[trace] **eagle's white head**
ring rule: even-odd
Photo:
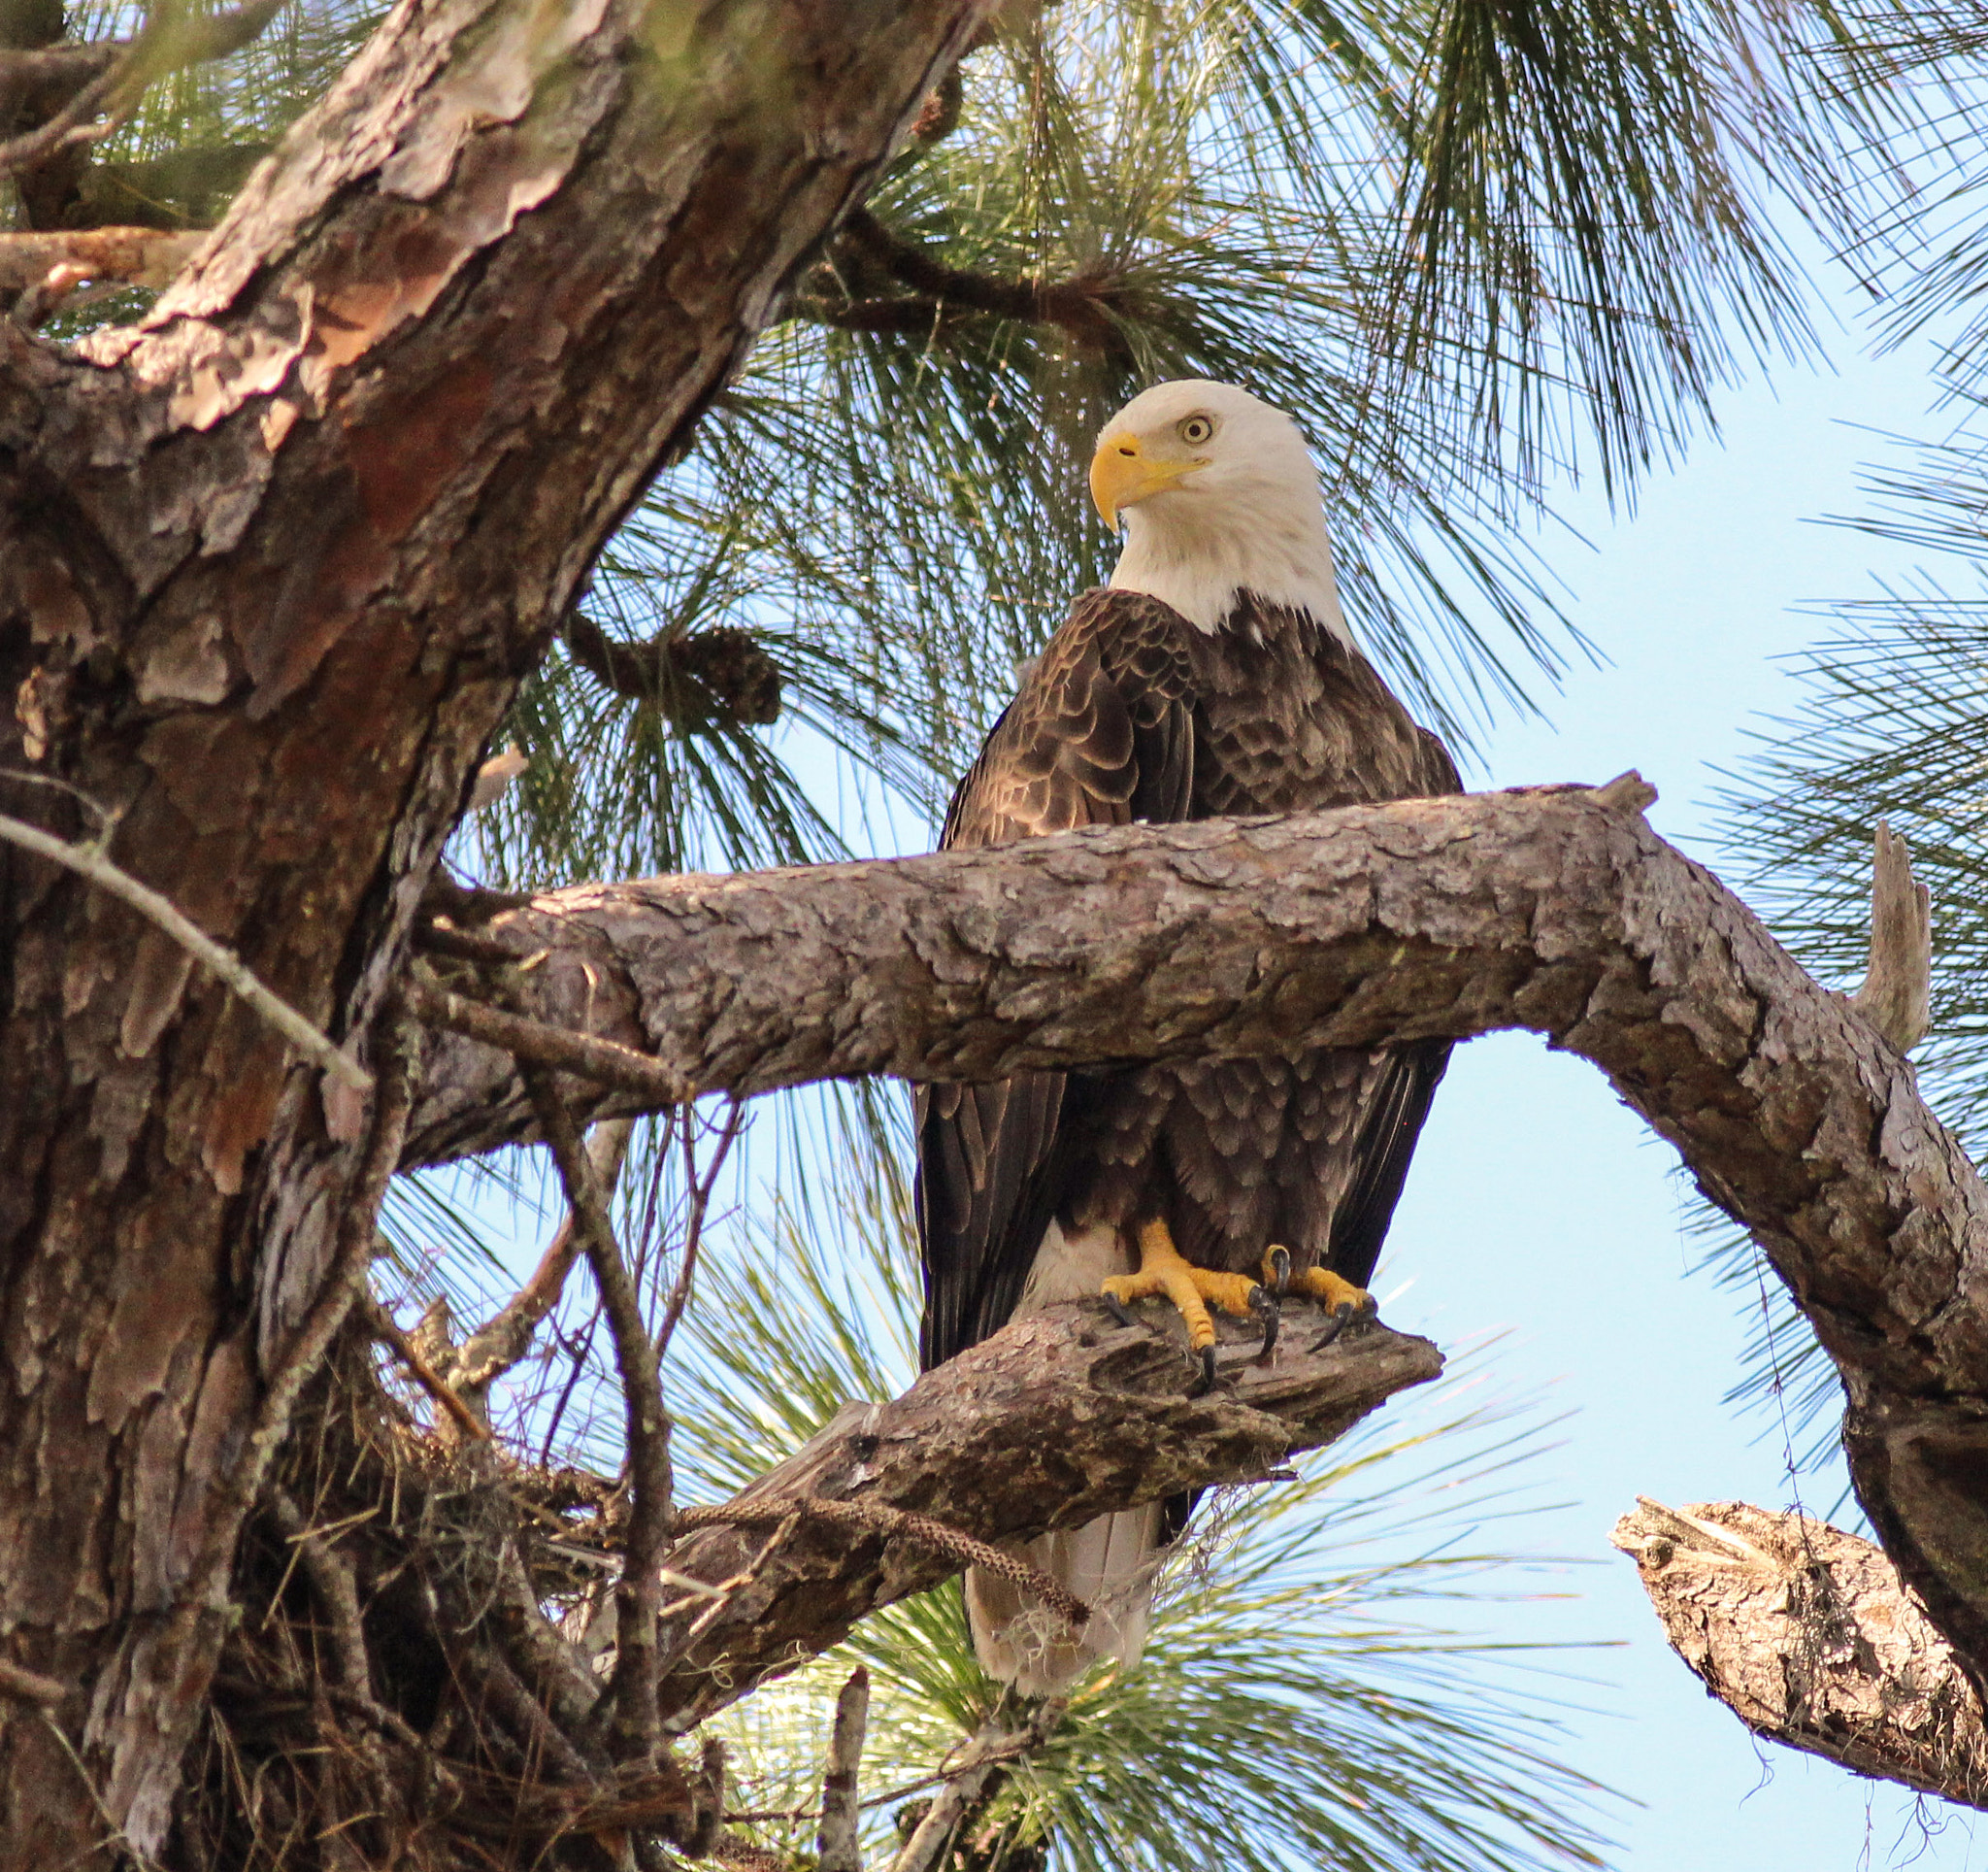
[[[1107,524],[1124,526],[1124,546],[1110,584],[1161,598],[1202,629],[1216,630],[1243,587],[1276,604],[1309,611],[1317,622],[1350,645],[1338,596],[1317,475],[1301,432],[1291,417],[1239,387],[1193,379],[1159,384],[1134,399],[1104,426],[1090,469],[1090,487]]]

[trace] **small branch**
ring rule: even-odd
[[[694,1110],[683,1107],[683,1147],[688,1193],[682,1257],[656,1337],[658,1360],[665,1354],[688,1301],[694,1279],[704,1224],[714,1185],[726,1158],[744,1124],[744,1107],[736,1100],[729,1102],[712,1158],[701,1177],[695,1174],[693,1125]]]
[[[653,1058],[612,1041],[598,1039],[573,1029],[551,1026],[454,993],[417,973],[409,990],[409,1004],[415,1018],[426,1023],[453,1031],[541,1067],[550,1067],[667,1104],[684,1103],[687,1091],[682,1077]]]
[[[961,1822],[978,1798],[995,1770],[1041,1748],[1061,1722],[1068,1708],[1068,1698],[1056,1698],[1043,1704],[1019,1732],[1006,1727],[997,1715],[984,1723],[891,1866],[891,1872],[932,1872]]]
[[[283,1540],[297,1549],[307,1575],[327,1618],[339,1681],[348,1692],[370,1706],[375,1700],[355,1576],[349,1564],[309,1523],[295,1501],[281,1488],[272,1488],[267,1495]]]
[[[663,1407],[655,1350],[646,1328],[636,1286],[615,1241],[601,1183],[573,1120],[548,1073],[531,1068],[527,1076],[542,1129],[560,1171],[575,1224],[595,1278],[613,1342],[623,1396],[632,1501],[622,1575],[616,1589],[616,1659],[611,1689],[616,1726],[650,1749],[657,1740],[657,1615],[662,1558],[670,1514],[669,1421]]]
[[[493,1432],[432,1365],[413,1340],[399,1326],[385,1307],[367,1294],[360,1302],[361,1314],[370,1332],[390,1347],[402,1364],[429,1395],[474,1439],[491,1440]]]
[[[205,934],[164,896],[130,876],[92,846],[73,845],[9,816],[0,815],[0,838],[70,869],[133,908],[180,945],[319,1067],[361,1093],[373,1092],[374,1080],[307,1020],[261,984],[231,951]]]
[[[226,14],[198,15],[180,8],[160,9],[109,65],[97,71],[53,116],[36,128],[0,145],[0,177],[33,167],[66,147],[99,138],[114,130],[151,84],[172,72],[229,55],[256,39],[280,11],[284,0],[250,0],[249,4]],[[88,120],[102,116],[106,121],[93,124]]]
[[[0,233],[0,291],[49,287],[52,275],[65,281],[62,290],[86,280],[109,281],[162,289],[187,262],[211,230],[171,232],[132,226],[110,226],[82,231]]]
[[[1715,1695],[1757,1734],[1840,1763],[1863,1775],[1892,1780],[1971,1807],[1988,1807],[1988,1738],[1979,1702],[1952,1650],[1929,1621],[1883,1552],[1864,1540],[1799,1514],[1773,1514],[1735,1501],[1677,1510],[1640,1497],[1638,1510],[1618,1521],[1610,1540],[1634,1559],[1671,1645]]]
[[[860,1617],[983,1560],[981,1543],[1008,1550],[1044,1532],[1192,1488],[1262,1477],[1299,1451],[1330,1442],[1388,1396],[1441,1370],[1435,1348],[1378,1326],[1343,1335],[1324,1352],[1305,1352],[1326,1317],[1308,1301],[1287,1306],[1285,1342],[1273,1368],[1256,1365],[1262,1331],[1252,1322],[1217,1320],[1223,1361],[1214,1390],[1190,1396],[1199,1375],[1176,1315],[1157,1301],[1142,1305],[1138,1324],[1117,1326],[1099,1305],[1077,1302],[1016,1320],[883,1404],[849,1405],[806,1447],[728,1504],[685,1510],[673,1525],[672,1570],[725,1590],[723,1604],[685,1602],[671,1618],[660,1708],[671,1731],[686,1729],[763,1681],[840,1642]],[[767,1536],[752,1531],[782,1516]]]
[[[859,1834],[860,1809],[858,1795],[860,1758],[864,1745],[870,1690],[869,1672],[860,1665],[850,1675],[838,1697],[823,1782],[815,1872],[862,1872]]]
[[[527,1282],[498,1313],[467,1338],[452,1359],[453,1381],[482,1408],[490,1385],[523,1356],[537,1329],[558,1302],[569,1273],[580,1251],[580,1231],[571,1210]],[[605,1200],[613,1198],[635,1121],[616,1119],[592,1127],[584,1147]]]
[[[1908,1053],[1924,1035],[1929,1021],[1932,951],[1929,890],[1913,879],[1906,842],[1883,822],[1875,832],[1870,956],[1866,981],[1851,1002],[1901,1053]]]
[[[975,1566],[1000,1575],[1044,1601],[1074,1626],[1080,1627],[1090,1620],[1090,1608],[1057,1581],[1010,1551],[970,1536],[927,1516],[864,1501],[845,1501],[787,1494],[755,1494],[734,1502],[688,1509],[672,1521],[672,1532],[677,1538],[706,1526],[770,1526],[793,1516],[849,1529],[915,1542],[962,1566]]]
[[[50,1708],[60,1704],[68,1694],[68,1688],[59,1682],[8,1660],[0,1659],[0,1694]]]

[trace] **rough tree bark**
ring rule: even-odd
[[[804,1496],[917,1513],[979,1540],[1011,1541],[1198,1486],[1255,1480],[1282,1467],[1289,1454],[1332,1442],[1387,1396],[1436,1377],[1442,1361],[1431,1343],[1375,1326],[1350,1331],[1312,1351],[1328,1316],[1307,1303],[1290,1305],[1276,1364],[1259,1362],[1260,1328],[1225,1318],[1216,1323],[1223,1348],[1217,1388],[1200,1395],[1183,1329],[1162,1302],[1146,1302],[1134,1328],[1117,1325],[1102,1304],[1060,1307],[1013,1323],[884,1404],[850,1406],[804,1449],[726,1505],[728,1516],[760,1505],[753,1522],[689,1533],[670,1554],[671,1571],[730,1589],[716,1609],[695,1600],[671,1622],[659,1695],[669,1726],[687,1729],[774,1673],[839,1642],[863,1613],[942,1581],[961,1565],[958,1554],[856,1523],[787,1517],[780,1504]]]
[[[1708,1689],[1757,1734],[1831,1759],[1863,1775],[1889,1779],[1973,1808],[1988,1806],[1988,1742],[1979,1702],[1955,1655],[1904,1587],[1884,1552],[1858,1537],[1799,1513],[1774,1514],[1741,1503],[1694,1504],[1677,1511],[1644,1499],[1613,1528],[1612,1544],[1632,1555],[1670,1643]]]
[[[0,322],[0,782],[9,809],[69,835],[109,828],[110,855],[238,950],[261,978],[366,1058],[414,911],[483,744],[612,525],[688,431],[826,228],[856,197],[987,9],[983,0],[736,0],[730,5],[409,0],[239,197],[220,230],[143,324],[64,353]],[[195,1557],[227,1536],[213,1521],[268,1370],[321,1283],[364,1127],[168,942],[65,875],[10,852],[0,877],[0,1631],[14,1662],[69,1688],[52,1712],[0,1696],[0,1860],[81,1865],[106,1854],[105,1831],[156,1849],[227,1613],[220,1581],[196,1576]]]
[[[1843,1374],[1851,1474],[1886,1549],[1979,1686],[1988,1670],[1988,1499],[1978,1482],[1988,1452],[1988,1196],[1963,1150],[1921,1102],[1911,1067],[1847,1000],[1817,986],[1714,877],[1666,845],[1616,795],[1573,788],[1399,803],[1278,820],[1090,831],[1001,850],[736,878],[681,878],[556,893],[486,918],[482,936],[546,959],[529,974],[541,1015],[652,1053],[675,1086],[746,1092],[852,1072],[952,1079],[1187,1053],[1233,1053],[1528,1027],[1599,1064],[1620,1094],[1679,1151],[1701,1188],[1760,1242]],[[431,1053],[410,1150],[425,1159],[530,1134],[510,1059],[460,1036]],[[632,1092],[605,1098],[602,1111],[628,1111],[643,1101]]]

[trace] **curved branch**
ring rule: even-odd
[[[1665,845],[1619,796],[1567,789],[1406,802],[1278,819],[1090,831],[988,851],[730,878],[681,878],[556,892],[484,922],[485,936],[547,958],[529,974],[537,1016],[657,1055],[671,1084],[744,1093],[866,1072],[936,1081],[1188,1054],[1249,1054],[1528,1027],[1600,1066],[1621,1096],[1680,1152],[1703,1191],[1759,1241],[1837,1362],[1849,1393],[1846,1445],[1860,1494],[1890,1554],[1971,1671],[1988,1662],[1988,1584],[1971,1556],[1988,1551],[1988,1504],[1974,1481],[1988,1454],[1988,1201],[1967,1154],[1921,1102],[1911,1067],[1844,998],[1816,985],[1714,877]],[[413,1156],[431,1160],[530,1134],[523,1094],[508,1058],[455,1038],[435,1047]],[[635,1109],[620,1096],[600,1098],[601,1113]]]

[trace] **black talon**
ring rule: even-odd
[[[1274,1298],[1280,1303],[1287,1295],[1292,1264],[1289,1251],[1281,1246],[1276,1246],[1269,1252],[1274,1278]]]
[[[1108,1291],[1101,1295],[1113,1317],[1120,1325],[1128,1327],[1136,1326],[1139,1322],[1126,1305],[1114,1294]]]
[[[1250,1309],[1265,1320],[1265,1332],[1257,1362],[1261,1364],[1269,1364],[1277,1341],[1281,1318],[1280,1293],[1259,1285],[1250,1289],[1249,1301]]]
[[[1332,1325],[1311,1345],[1310,1352],[1315,1354],[1326,1349],[1340,1336],[1354,1316],[1354,1308],[1351,1302],[1342,1302],[1334,1309]]]
[[[1199,1377],[1188,1392],[1189,1397],[1199,1397],[1207,1394],[1215,1387],[1215,1364],[1216,1347],[1211,1344],[1202,1349],[1199,1357],[1201,1369]]]

